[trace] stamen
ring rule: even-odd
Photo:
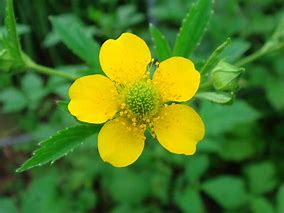
[[[151,133],[155,138],[154,127],[154,121],[159,118],[158,113],[162,105],[161,97],[158,91],[153,84],[149,77],[150,73],[148,70],[145,74],[145,78],[139,81],[134,82],[133,84],[127,87],[122,88],[121,92],[122,96],[122,102],[123,102],[120,106],[120,110],[119,115],[125,119],[125,123],[123,124],[128,131],[145,131],[149,127]],[[153,64],[154,60],[151,61]]]
[[[125,94],[125,102],[127,107],[131,113],[135,115],[136,117],[141,119],[147,117],[152,116],[157,113],[160,103],[160,98],[159,94],[156,89],[155,89],[151,83],[151,81],[140,81],[136,82],[128,88]]]
[[[124,103],[122,103],[120,108],[123,109],[125,109],[126,108],[126,104]]]

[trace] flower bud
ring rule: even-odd
[[[240,68],[225,62],[222,61],[218,63],[216,67],[212,70],[211,75],[213,82],[213,84],[216,90],[227,91],[233,91],[237,89],[238,87],[238,81],[241,75],[244,71],[245,70],[244,68]]]

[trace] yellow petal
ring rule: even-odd
[[[100,50],[100,55],[99,55],[101,67],[107,76],[114,81],[124,84],[128,83],[135,80],[142,78],[151,59],[151,54],[149,49],[144,40],[133,34],[129,33],[123,33],[119,38],[115,40],[111,39],[107,40],[102,46]]]
[[[68,106],[68,108],[71,114],[77,117],[77,119],[84,122],[93,123],[103,123],[108,120],[112,118],[116,113],[119,106],[119,97],[115,86],[110,79],[102,75],[88,75],[90,76],[85,76],[78,79],[72,84],[69,90],[69,95],[71,100]]]
[[[160,113],[160,118],[154,121],[154,130],[156,135],[159,142],[164,148],[173,153],[180,154],[191,155],[195,153],[196,148],[196,144],[204,138],[205,128],[203,122],[199,115],[190,107],[185,105],[177,104],[164,107]]]
[[[194,64],[189,60],[185,58],[181,57],[172,57],[160,63],[159,66],[155,72],[153,78],[153,82],[159,90],[162,97],[163,101],[186,101],[192,98],[195,94],[199,86],[200,80],[200,76],[199,72],[195,70]]]
[[[144,131],[138,128],[131,128],[131,124],[126,121],[126,120],[122,118],[118,118],[104,124],[104,125],[100,131],[98,137],[98,147],[101,158],[105,161],[111,164],[116,167],[124,167],[129,165],[136,161],[143,151],[145,138]]]

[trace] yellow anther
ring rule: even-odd
[[[150,132],[152,136],[152,137],[156,138],[156,136],[155,132],[153,128],[152,127]]]
[[[145,72],[144,77],[144,78],[148,80],[150,77],[150,72],[149,71]]]
[[[141,124],[139,127],[141,128],[139,129],[146,129],[146,125],[145,124]]]
[[[119,113],[121,117],[122,116],[124,115],[124,111],[120,111]]]
[[[153,119],[156,121],[160,119],[160,116],[158,116]]]
[[[124,103],[121,104],[121,109],[125,109],[126,108],[126,104]]]
[[[157,60],[155,63],[155,66],[159,66],[159,62]]]
[[[151,62],[152,64],[155,60],[153,57],[151,60]]]

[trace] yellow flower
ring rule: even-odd
[[[116,40],[111,39],[107,40],[101,47],[99,57],[101,66],[106,76],[96,74],[82,77],[76,80],[71,86],[69,90],[70,101],[68,108],[71,114],[81,121],[96,124],[105,123],[101,129],[98,136],[98,148],[101,158],[105,161],[117,167],[124,167],[129,165],[136,161],[143,151],[145,140],[144,131],[149,129],[163,147],[172,153],[190,155],[194,154],[196,149],[196,145],[204,136],[204,125],[201,118],[191,107],[177,103],[187,101],[193,97],[199,86],[200,80],[200,76],[199,72],[195,70],[194,64],[188,59],[181,57],[173,57],[156,64],[157,67],[152,77],[150,77],[150,70],[153,65],[149,48],[143,40],[135,35],[130,33],[124,33]]]

